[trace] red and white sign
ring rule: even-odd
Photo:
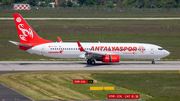
[[[30,10],[30,5],[28,4],[14,4],[14,9],[17,10]]]
[[[140,95],[138,94],[108,94],[108,99],[139,99],[140,97]]]
[[[74,82],[72,83],[77,84],[87,84],[87,80],[80,80],[76,79],[72,81]]]
[[[139,99],[140,97],[140,95],[138,94],[124,94],[124,99]]]
[[[123,97],[124,99],[123,94],[108,94],[108,99],[123,99]]]

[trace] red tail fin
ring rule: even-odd
[[[50,43],[53,41],[46,40],[39,37],[35,32],[23,18],[20,14],[16,13],[14,15],[13,13],[15,23],[16,25],[17,30],[20,42],[20,43],[25,44],[27,44],[32,45],[32,46],[41,44],[46,43]]]

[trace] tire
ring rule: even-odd
[[[155,64],[155,61],[152,61],[152,64]]]
[[[92,65],[95,65],[95,61],[93,59],[91,62]]]
[[[91,64],[91,59],[88,59],[87,62],[87,64]]]

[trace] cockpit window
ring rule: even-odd
[[[165,50],[162,48],[158,48],[158,50]]]

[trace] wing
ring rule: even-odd
[[[106,55],[110,55],[115,53],[106,52],[102,52],[100,51],[96,52],[98,51],[92,51],[84,50],[84,49],[80,43],[78,42],[80,41],[77,41],[78,47],[81,52],[83,52],[79,57],[87,59],[95,58],[96,59],[102,58],[102,56]]]

